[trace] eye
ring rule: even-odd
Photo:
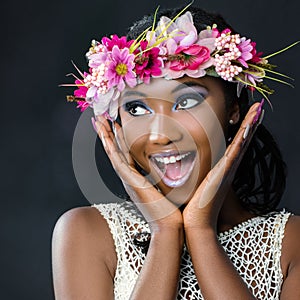
[[[139,116],[149,114],[151,113],[150,109],[149,109],[142,103],[138,101],[130,101],[132,102],[127,102],[124,106],[124,110],[128,112],[130,114],[134,116]]]
[[[195,94],[191,95],[186,95],[179,97],[176,103],[175,108],[177,110],[183,110],[192,108],[196,106],[201,103],[204,99],[204,98],[202,95],[198,94]]]

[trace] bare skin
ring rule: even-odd
[[[195,106],[189,120],[183,127],[188,129],[188,134],[172,136],[176,141],[176,147],[172,147],[171,133],[167,133],[168,127],[164,126],[165,134],[157,129],[157,118],[150,124],[156,124],[148,135],[141,135],[141,140],[131,140],[130,130],[126,131],[124,124],[131,121],[131,116],[120,108],[120,113],[124,129],[115,123],[115,134],[111,129],[107,121],[100,117],[96,123],[98,134],[111,161],[133,201],[138,205],[148,222],[152,233],[150,245],[146,259],[130,299],[174,299],[176,295],[181,253],[185,241],[191,255],[196,275],[204,297],[208,299],[255,299],[252,295],[217,240],[217,232],[228,229],[253,216],[240,206],[233,191],[230,186],[236,169],[255,130],[254,119],[257,113],[258,104],[254,104],[250,109],[233,141],[217,164],[211,168],[211,151],[207,150],[208,138],[205,131],[195,138],[195,143],[190,146],[199,154],[196,159],[201,166],[197,172],[192,171],[190,176],[196,183],[193,193],[186,193],[192,189],[187,183],[172,189],[167,181],[156,179],[160,192],[135,169],[134,161],[146,170],[153,173],[149,157],[154,153],[173,150],[180,147],[189,143],[184,137],[193,135],[195,124],[189,128],[192,118],[201,112],[199,105]],[[55,228],[53,238],[53,264],[54,284],[56,299],[113,299],[113,281],[117,260],[113,240],[106,222],[94,208],[78,208],[68,212],[60,218]],[[300,242],[298,237],[300,232],[300,218],[293,215],[288,222],[283,243],[281,262],[284,278],[281,299],[300,299],[299,279],[300,275]],[[204,96],[213,109],[224,130],[229,119],[238,116],[236,107],[225,113],[224,103],[218,89],[211,80],[205,79],[199,82],[209,91]],[[156,118],[155,113],[181,118],[182,112],[173,114],[170,104],[148,97],[146,103],[154,113],[148,116],[147,110],[142,110],[143,118]],[[173,189],[181,195],[188,195],[180,204]],[[184,210],[179,210],[177,206],[184,203]],[[245,138],[245,131],[248,126],[250,130]],[[132,120],[142,120],[137,118],[133,116]],[[185,121],[180,118],[180,124]]]

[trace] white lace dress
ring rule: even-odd
[[[285,225],[290,215],[290,213],[284,211],[271,213],[263,217],[259,216],[242,223],[230,230],[219,234],[218,239],[241,276],[251,290],[257,299],[274,300],[279,298],[283,277],[280,262],[282,240],[284,235]],[[134,287],[136,281],[145,259],[148,243],[146,242],[150,237],[150,232],[149,227],[141,215],[129,201],[124,203],[113,203],[93,205],[93,207],[97,208],[106,220],[108,224],[114,240],[117,256],[117,267],[114,280],[114,290],[115,300],[128,300]],[[181,265],[177,299],[204,299],[199,288],[188,251],[184,248]]]

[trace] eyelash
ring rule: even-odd
[[[193,93],[191,94],[186,94],[179,97],[173,107],[174,110],[183,110],[192,108],[198,105],[203,101],[205,97],[200,93]],[[142,101],[136,101],[138,100],[134,101],[131,101],[124,104],[124,110],[133,116],[140,116],[152,113],[152,110],[145,105]],[[186,108],[185,107],[179,108],[180,103],[184,102],[183,101],[186,101],[191,100],[197,102],[193,104]],[[139,113],[133,112],[134,109],[142,109],[146,112],[141,112]]]
[[[143,102],[137,101],[131,101],[124,104],[124,110],[130,114],[134,116],[139,116],[152,113],[150,112],[152,111],[148,108],[146,106]],[[138,109],[136,108],[141,108],[148,112],[141,114],[137,114],[133,113],[132,109]]]
[[[184,95],[179,97],[175,104],[174,108],[178,110],[183,110],[192,108],[198,105],[204,101],[205,96],[200,93],[193,93],[191,94],[184,94]],[[185,108],[178,108],[181,102],[186,101],[188,100],[192,100],[196,102],[197,103],[195,103],[189,107]]]

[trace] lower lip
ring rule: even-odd
[[[165,175],[156,164],[156,163],[151,160],[151,162],[155,170],[159,175],[164,184],[170,187],[175,188],[179,187],[185,184],[185,183],[189,178],[191,174],[195,164],[196,156],[195,156],[189,168],[189,169],[184,176],[175,180],[173,180],[166,176]]]

